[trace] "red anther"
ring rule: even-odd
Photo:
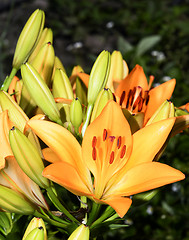
[[[123,145],[122,149],[121,150],[120,158],[123,158],[126,152],[126,145]]]
[[[149,100],[150,96],[148,94],[146,98],[145,104],[147,107]]]
[[[142,111],[144,99],[142,98],[141,98],[138,104],[138,112],[141,112]]]
[[[93,146],[92,155],[93,160],[96,160],[97,153],[96,152],[96,148],[94,147]]]
[[[132,95],[132,90],[130,89],[127,97],[126,108],[130,107],[129,106],[130,98]]]
[[[92,142],[92,147],[94,148],[96,146],[97,140],[96,136],[94,136]]]
[[[125,98],[125,91],[123,91],[120,98],[120,103],[119,101],[120,106],[121,106]]]
[[[104,129],[103,134],[103,140],[104,142],[107,138],[107,131],[108,130]]]
[[[110,158],[109,163],[112,164],[114,160],[114,151],[112,151],[110,155]]]
[[[118,150],[121,146],[121,136],[119,136],[117,140],[117,144]]]
[[[113,142],[115,138],[115,136],[109,136],[110,141]]]

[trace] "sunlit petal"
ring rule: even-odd
[[[51,148],[46,148],[42,150],[42,153],[45,160],[52,163],[56,162],[61,161],[59,157],[55,154]]]

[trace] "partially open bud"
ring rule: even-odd
[[[30,215],[34,213],[35,209],[24,197],[22,194],[14,190],[4,186],[0,185],[0,208],[8,212],[15,213],[19,214]]]
[[[29,64],[26,63],[21,66],[21,73],[23,80],[25,86],[30,95],[35,102],[48,117],[51,120],[59,124],[63,124],[60,118],[60,114],[58,110],[55,102],[50,90],[36,69]]]
[[[175,112],[173,103],[171,101],[167,100],[160,105],[160,106],[152,116],[147,123],[146,126],[152,123],[165,119],[169,118],[174,117]]]
[[[44,231],[44,236],[43,240],[47,240],[47,234],[45,224],[42,218],[38,218],[34,217],[30,222],[28,225],[26,230],[22,239],[23,240],[27,239],[28,236],[33,229],[40,228],[42,227]]]
[[[69,240],[89,240],[89,236],[90,232],[89,231],[89,227],[84,225],[85,224],[81,224],[77,229],[76,227],[76,230],[72,233],[68,239]]]
[[[113,100],[113,95],[110,89],[106,88],[102,89],[98,95],[96,100],[94,106],[92,113],[90,122],[94,121],[96,117],[97,118],[98,117],[102,110],[105,106],[109,100]]]
[[[52,91],[54,98],[58,98],[59,97],[72,100],[74,96],[73,97],[73,92],[72,87],[70,81],[65,72],[61,69],[56,69],[53,81],[52,90]],[[61,115],[62,118],[69,122],[70,120],[70,106],[67,104],[58,103],[58,107],[60,111]]]
[[[51,29],[49,28],[44,28],[41,35],[36,47],[35,48],[29,57],[27,61],[29,63],[31,63],[40,50],[43,45],[49,42],[53,43],[53,33]]]
[[[38,72],[46,83],[48,87],[49,85],[50,87],[51,78],[53,70],[55,56],[54,49],[51,43],[52,42],[48,42],[43,45],[36,56],[33,60],[31,64]]]
[[[94,104],[94,103],[99,93],[105,86],[107,82],[109,74],[110,64],[110,53],[107,51],[102,51],[98,57],[97,58],[92,68],[90,75],[88,89],[88,96],[87,94],[88,104]]]
[[[46,178],[42,176],[42,172],[44,169],[44,165],[42,160],[37,149],[36,149],[26,136],[15,127],[13,127],[9,132],[9,139],[11,148],[14,155],[20,167],[30,179],[31,179],[38,185],[43,188],[45,188],[49,187],[49,180]]]
[[[71,122],[74,127],[77,132],[78,130],[78,129],[82,122],[83,117],[82,112],[82,107],[79,99],[77,98],[75,99],[73,99],[73,100],[70,107],[70,118]]]
[[[27,240],[42,240],[46,239],[44,237],[44,228],[42,227],[37,227],[35,228],[30,232],[29,233],[26,237],[26,238],[23,239]]]
[[[15,52],[13,60],[13,68],[17,69],[17,71],[20,67],[27,59],[35,47],[37,43],[42,32],[44,26],[45,16],[44,11],[38,9],[36,10],[35,10],[26,23],[20,35],[17,43]]]

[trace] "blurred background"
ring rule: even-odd
[[[13,55],[18,37],[25,23],[33,11],[38,8],[43,9],[46,14],[46,21],[45,26],[52,28],[54,36],[54,46],[56,55],[60,58],[69,75],[74,65],[81,65],[85,72],[89,73],[95,59],[102,50],[120,50],[124,58],[128,64],[130,71],[137,63],[143,66],[147,78],[151,75],[155,76],[155,84],[161,83],[175,77],[177,82],[173,97],[173,103],[177,106],[183,105],[189,101],[189,1],[185,0],[162,0],[157,1],[145,0],[127,1],[129,0],[82,0],[78,1],[68,0],[2,0],[0,2],[0,79],[1,83],[5,79],[6,75],[10,73]],[[111,232],[99,239],[104,239],[161,240],[189,240],[189,178],[185,180],[162,188],[151,201],[131,209],[125,217],[125,222],[129,227],[118,229]],[[187,178],[189,171],[189,136],[185,134],[181,133],[171,140],[166,152],[162,157],[162,161],[180,170],[185,173]]]

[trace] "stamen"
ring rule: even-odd
[[[116,94],[112,93],[113,95],[113,99],[116,103],[117,102],[116,99],[115,95]]]
[[[120,103],[119,101],[120,106],[121,106],[125,98],[125,91],[123,91],[120,98]]]
[[[96,136],[94,136],[92,142],[92,147],[95,148],[96,146],[97,140]]]
[[[110,141],[113,142],[115,138],[115,136],[109,136]]]
[[[126,108],[130,107],[129,106],[130,99],[132,96],[132,90],[130,88],[127,98]]]
[[[147,94],[145,105],[147,106],[149,101],[150,96],[148,95]]]
[[[120,158],[123,158],[126,152],[126,145],[123,145],[120,156]]]
[[[96,160],[96,154],[97,156],[96,152],[96,148],[94,147],[93,146],[92,155],[93,160]]]
[[[110,155],[110,158],[109,163],[112,164],[114,160],[114,151],[112,151]]]
[[[141,98],[138,104],[138,112],[141,112],[142,111],[143,103],[144,99],[142,98]]]
[[[118,150],[121,146],[121,136],[119,136],[117,140],[117,144]]]
[[[104,142],[107,138],[107,131],[108,130],[104,129],[103,134],[103,140]]]

